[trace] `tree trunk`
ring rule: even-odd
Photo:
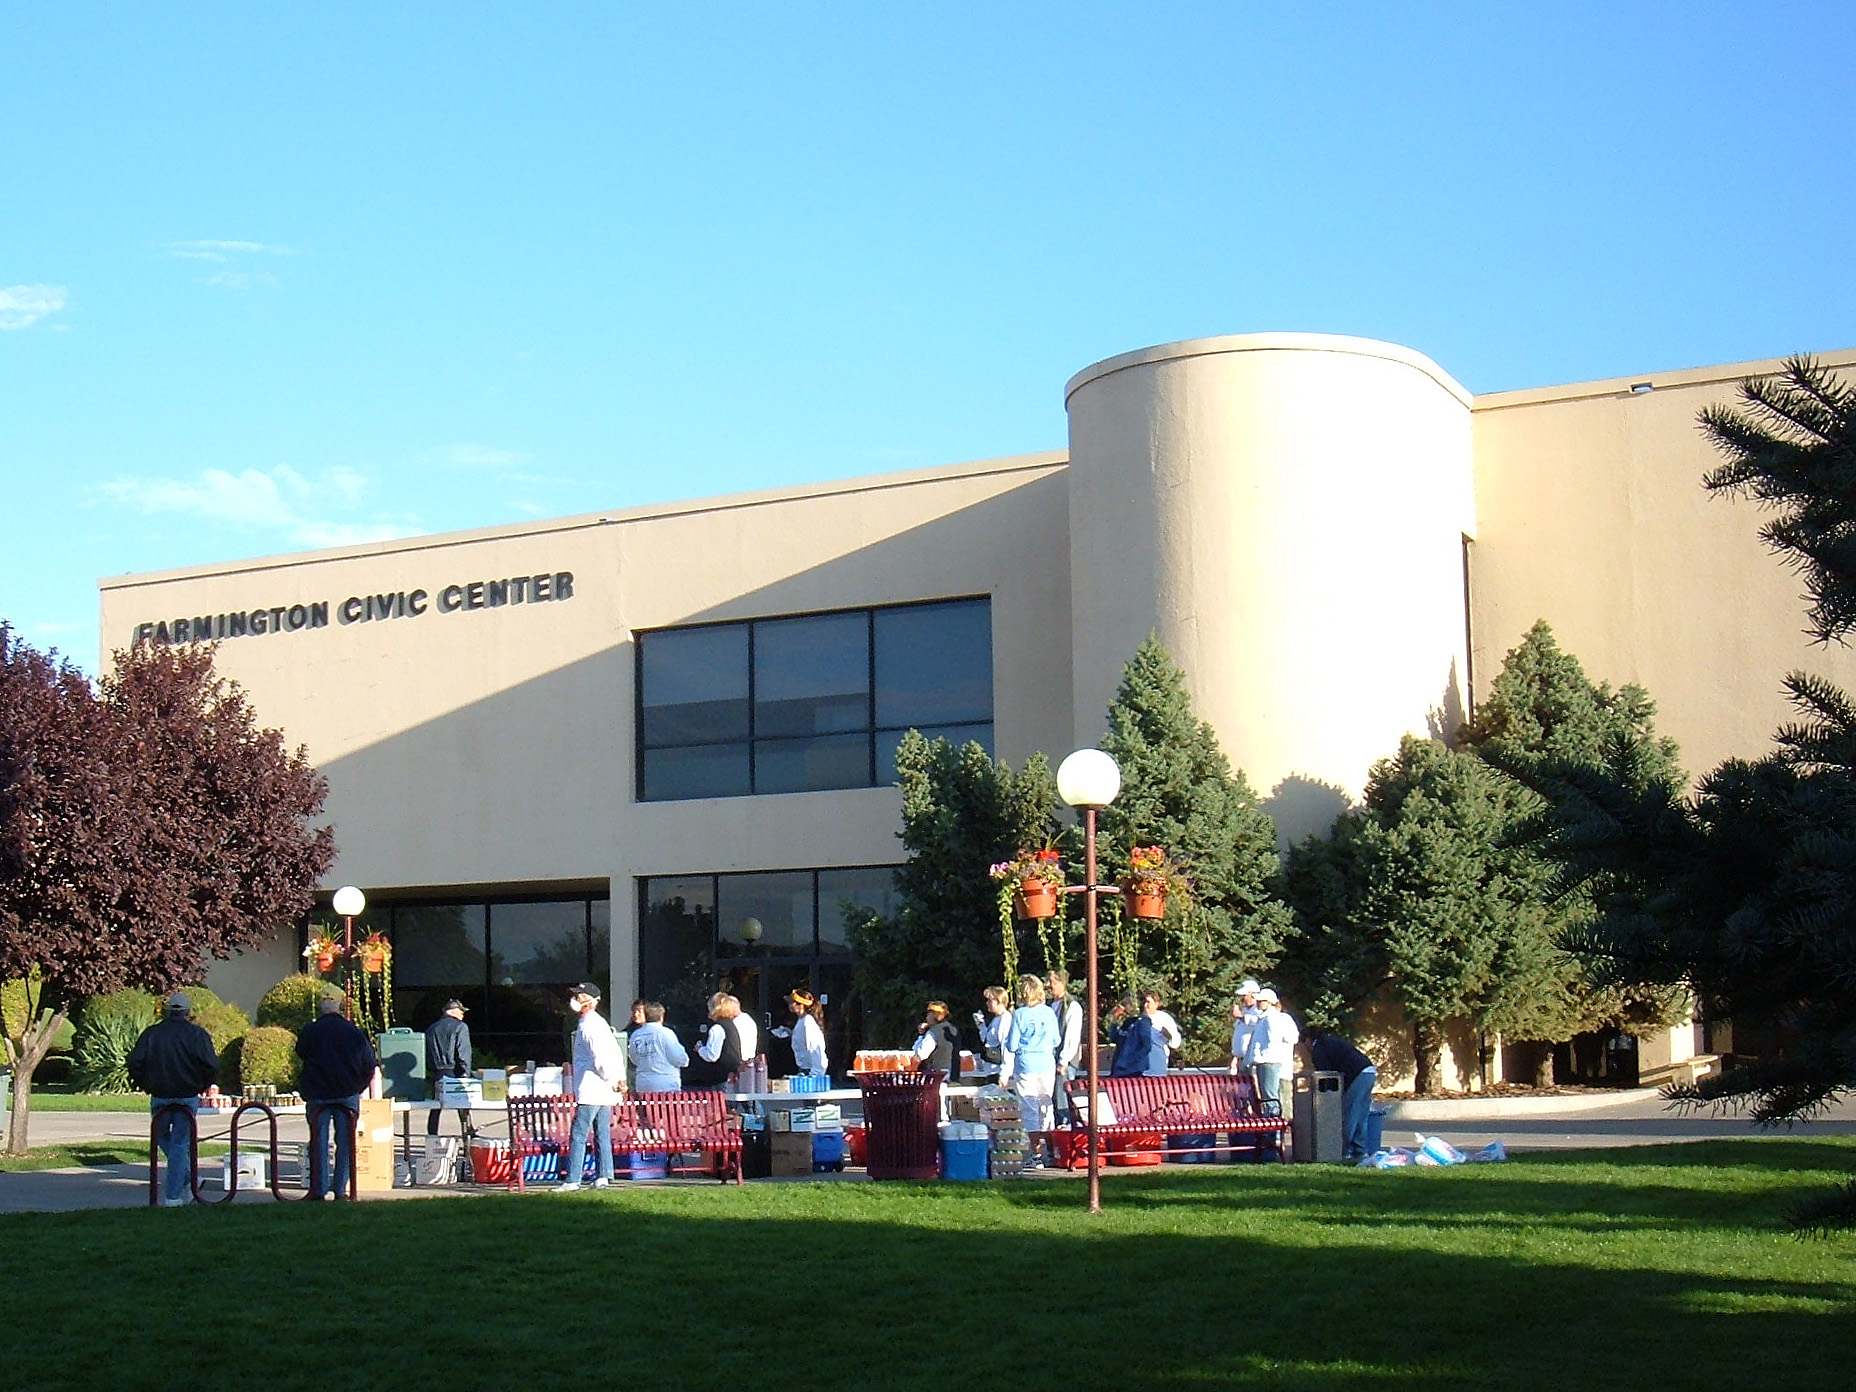
[[[53,1039],[67,1018],[65,1010],[43,1009],[37,1022],[23,1028],[18,1039],[9,1041],[13,1070],[11,1106],[6,1154],[23,1156],[28,1146],[29,1111],[32,1080],[36,1069],[48,1053]]]
[[[1443,1038],[1441,1030],[1436,1023],[1420,1021],[1414,1024],[1415,1091],[1421,1095],[1435,1095],[1441,1092],[1440,1073]]]

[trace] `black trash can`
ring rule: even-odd
[[[939,1149],[940,1090],[946,1074],[936,1070],[914,1073],[859,1075],[866,1131],[866,1171],[872,1179],[932,1180],[939,1176]]]

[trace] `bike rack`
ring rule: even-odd
[[[150,1127],[149,1206],[161,1205],[160,1169],[162,1152],[158,1139],[163,1119],[174,1113],[186,1118],[189,1134],[190,1190],[195,1203],[211,1206],[225,1205],[237,1196],[240,1177],[238,1163],[240,1126],[246,1113],[254,1111],[262,1113],[268,1125],[269,1191],[275,1200],[283,1202],[303,1201],[319,1195],[320,1168],[327,1163],[326,1157],[318,1156],[315,1138],[320,1115],[332,1110],[344,1113],[352,1130],[358,1123],[358,1111],[340,1102],[311,1102],[305,1111],[310,1133],[304,1179],[306,1184],[302,1194],[286,1194],[282,1189],[279,1171],[278,1117],[268,1104],[253,1101],[239,1105],[230,1118],[228,1168],[225,1192],[217,1198],[206,1198],[201,1191],[198,1122],[194,1111],[178,1103],[162,1107],[153,1114]],[[351,1161],[347,1197],[351,1200],[358,1198],[356,1168]]]

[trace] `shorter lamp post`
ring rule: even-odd
[[[1067,889],[1084,895],[1088,1033],[1086,1041],[1088,1157],[1087,1210],[1093,1214],[1101,1211],[1099,1178],[1100,1152],[1097,1112],[1099,1082],[1098,895],[1121,893],[1119,886],[1097,884],[1096,821],[1097,812],[1112,803],[1120,788],[1120,771],[1112,757],[1095,748],[1075,751],[1063,760],[1057,772],[1058,792],[1066,804],[1082,812],[1085,838],[1085,884]]]
[[[339,888],[332,897],[332,908],[344,921],[343,963],[351,962],[353,951],[353,919],[364,912],[366,905],[366,897],[362,890],[351,885]],[[352,1021],[353,1015],[352,990],[343,991],[343,1014]],[[343,969],[345,976],[352,970],[346,964]],[[351,987],[353,983],[351,976],[348,983]]]

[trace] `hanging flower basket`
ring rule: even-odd
[[[369,936],[356,946],[355,952],[363,971],[372,975],[380,975],[384,970],[391,957],[391,945],[376,933]]]
[[[1021,881],[1015,894],[1015,910],[1017,918],[1039,920],[1054,917],[1057,911],[1058,887],[1054,884],[1039,879],[1028,879]]]
[[[326,973],[332,970],[341,952],[340,942],[327,932],[319,932],[311,937],[303,953],[305,959],[314,963],[318,971]]]
[[[1190,893],[1191,881],[1185,876],[1183,863],[1160,846],[1136,846],[1130,850],[1130,868],[1121,885],[1127,914],[1134,919],[1155,921],[1165,917],[1169,898],[1175,894],[1184,895]]]
[[[1124,889],[1125,900],[1129,914],[1136,919],[1157,920],[1165,917],[1168,895],[1165,890]]]

